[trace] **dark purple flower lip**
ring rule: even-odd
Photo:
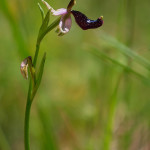
[[[73,15],[77,24],[84,30],[90,29],[94,29],[99,27],[102,26],[103,22],[103,16],[100,17],[96,20],[92,20],[87,17],[87,16],[80,12],[79,11],[71,10],[71,12]]]

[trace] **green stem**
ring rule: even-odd
[[[53,29],[59,24],[60,20],[60,18],[56,19],[50,26],[49,25],[45,31],[44,33],[43,31],[43,35],[42,33],[39,37],[38,35],[36,46],[36,50],[33,62],[33,66],[36,67],[36,64],[38,56],[40,45],[41,42],[48,32],[49,32]]]
[[[25,116],[24,129],[24,140],[25,150],[30,150],[29,137],[29,125],[30,113],[32,102],[34,98],[36,93],[39,86],[39,84],[37,88],[36,84],[37,84],[36,82],[38,81],[35,81],[35,86],[32,85],[32,81],[31,80],[33,79],[30,79],[29,86],[27,101],[26,106]],[[38,36],[36,45],[36,49],[33,61],[33,66],[35,69],[37,61],[40,47],[40,44],[42,40],[48,32],[49,32],[53,29],[59,24],[60,18],[58,19],[56,19],[51,25],[47,27],[46,31],[40,36]]]
[[[24,136],[25,150],[30,150],[29,139],[29,123],[30,113],[32,101],[30,98],[27,100],[26,106],[25,119],[24,132]]]
[[[112,94],[110,105],[108,117],[107,124],[106,128],[104,141],[103,150],[110,150],[111,140],[112,142],[113,130],[113,124],[116,110],[117,106],[117,96],[120,83],[122,76],[122,72],[118,79],[116,85],[115,90],[114,88],[113,96]]]
[[[40,47],[40,41],[39,43],[37,39],[36,48],[36,50],[33,62],[33,67],[36,67],[36,64],[37,60]]]
[[[32,89],[36,86],[32,86],[32,82],[30,78],[29,87],[27,100],[26,107],[25,116],[24,131],[24,140],[25,150],[30,150],[29,137],[29,126],[30,112],[33,99],[34,99],[35,93],[34,96],[32,96],[33,94],[34,89]],[[33,64],[33,66],[36,67],[36,64],[38,56],[40,46],[40,42],[39,45],[37,42],[36,47],[36,48]]]

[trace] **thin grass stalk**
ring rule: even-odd
[[[113,58],[112,58],[108,55],[100,51],[95,48],[92,48],[91,52],[90,50],[89,52],[96,56],[100,59],[103,60],[107,60],[118,66],[120,66],[122,69],[127,70],[125,71],[133,74],[137,77],[138,77],[143,81],[144,81],[150,85],[150,81],[149,78],[138,72],[133,69],[129,66],[124,64]]]
[[[127,46],[120,42],[115,38],[113,38],[113,37],[109,35],[104,32],[102,32],[99,34],[96,33],[96,35],[102,39],[104,43],[107,43],[107,47],[113,47],[114,49],[114,50],[118,51],[123,54],[123,55],[131,58],[133,62],[134,61],[137,62],[139,64],[149,71],[150,71],[150,61],[137,53]],[[99,41],[101,42],[100,38]]]
[[[135,29],[134,31],[135,21],[135,4],[136,4],[134,0],[130,1],[131,0],[127,0],[126,9],[126,16],[128,24],[126,30],[128,31],[126,37],[126,45],[131,48],[133,44],[134,38],[134,33]],[[130,77],[130,73],[125,70],[124,71],[124,77],[125,87],[124,94],[124,98],[126,101],[128,108],[129,109],[130,109],[129,107],[130,105],[131,95],[133,88],[133,83]],[[122,149],[129,149],[129,144],[131,140],[131,137],[129,138],[125,136],[125,141],[128,141],[125,143],[127,147]],[[127,58],[127,62],[128,66],[131,66],[132,68],[132,62],[131,58]],[[131,131],[130,135],[130,137],[132,133]],[[129,111],[128,109],[127,113]]]
[[[41,103],[38,103],[37,108],[38,113],[41,124],[43,128],[42,132],[43,132],[45,136],[44,138],[44,142],[43,149],[50,150],[58,150],[58,145],[56,143],[56,138],[53,132],[53,130],[52,123],[50,118],[52,118],[48,115],[47,117],[47,115],[44,111],[43,107],[42,107]]]
[[[135,12],[135,5],[134,0],[130,1],[131,0],[127,0],[126,8],[127,20],[128,23],[126,31],[127,30],[128,30],[127,35],[126,44],[128,47],[132,47],[134,38],[134,28]],[[129,103],[131,95],[132,87],[132,82],[129,78],[129,76],[130,74],[124,70],[125,74],[125,84],[126,82],[125,87],[125,94],[124,96],[127,102]],[[132,66],[132,63],[131,58],[128,58],[127,60],[127,64],[130,66]]]
[[[136,2],[135,4],[134,0],[130,1],[132,0],[127,0],[126,3],[126,16],[127,16],[126,18],[127,22],[126,20],[127,24],[126,29],[127,30],[126,34],[127,32],[126,39],[126,44],[129,48],[130,47],[133,45],[134,37],[134,33],[135,29],[134,31],[135,21],[135,8]]]
[[[117,98],[119,86],[122,78],[122,73],[121,73],[118,78],[116,85],[111,98],[110,101],[110,106],[109,110],[107,123],[106,128],[103,146],[103,150],[110,150],[111,145],[112,141],[113,131],[113,126],[115,118],[115,114],[117,106],[117,100],[118,100]]]
[[[11,150],[10,146],[8,142],[8,140],[5,135],[1,127],[0,128],[0,149],[5,150]]]
[[[119,40],[122,38],[122,32],[123,24],[122,26],[123,22],[122,24],[124,13],[124,6],[125,0],[118,0],[118,11],[117,24],[117,36]]]
[[[23,59],[25,57],[23,56],[28,56],[28,53],[26,43],[24,42],[24,38],[21,32],[19,24],[17,23],[12,14],[11,10],[10,10],[7,2],[5,1],[7,0],[1,0],[0,3],[0,7],[2,11],[6,17],[10,25],[13,35],[13,37],[17,45],[19,54],[20,54]]]

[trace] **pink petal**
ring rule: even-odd
[[[55,11],[54,9],[52,12],[54,16],[55,14],[55,16],[67,14],[67,9],[63,8],[59,9]]]
[[[70,30],[72,23],[71,16],[69,15],[70,16],[66,18],[64,24],[65,22],[64,27],[64,28]]]
[[[66,18],[66,15],[64,15],[62,16],[59,25],[60,32],[61,34],[66,34],[67,32],[69,32],[70,29],[72,24],[71,16],[69,15],[69,16],[67,16],[67,18]],[[68,14],[67,14],[68,15]]]

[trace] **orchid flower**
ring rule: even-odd
[[[67,7],[67,9],[63,8],[62,8],[55,10],[49,5],[46,1],[42,0],[43,4],[44,3],[54,16],[58,16],[60,15],[61,17],[57,31],[59,36],[66,34],[70,30],[72,23],[71,14],[73,15],[77,24],[84,30],[97,28],[101,26],[102,26],[103,22],[103,16],[100,17],[96,20],[92,20],[88,19],[88,17],[82,13],[78,11],[72,10],[72,7],[75,5],[76,1],[74,0],[70,0],[70,2]]]

